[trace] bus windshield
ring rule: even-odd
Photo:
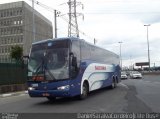
[[[46,80],[57,80],[68,79],[69,77],[69,58],[68,53],[69,55],[69,49],[68,47],[64,47],[64,45],[59,45],[59,43],[57,47],[57,43],[56,43],[52,46],[44,44],[39,45],[37,44],[34,46],[33,44],[29,60],[28,69],[29,70],[28,75],[29,77],[38,76],[44,76]]]

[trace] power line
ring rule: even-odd
[[[83,14],[96,14],[100,15],[105,14],[160,14],[160,12],[124,12],[116,11],[118,12],[112,11],[110,12],[86,12]]]
[[[35,1],[36,4],[42,7],[53,13],[54,13],[54,9],[55,11],[56,9],[52,8],[37,1]],[[69,23],[69,21],[66,17],[65,18],[63,13],[62,15],[62,12],[58,10],[57,9],[58,12],[58,16],[56,17],[59,17],[65,21],[65,22]],[[87,37],[91,39],[94,39],[94,37],[92,37],[83,32],[82,30],[78,29],[78,32]],[[76,28],[76,26],[75,25],[71,23],[72,27]],[[33,0],[28,0],[31,1]],[[79,15],[81,15],[80,13]],[[38,3],[39,4],[37,4],[37,3]],[[83,7],[83,6],[82,5],[82,7]],[[97,40],[97,39],[96,38],[96,40]]]

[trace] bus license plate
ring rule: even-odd
[[[51,95],[47,93],[46,93],[41,94],[45,97],[47,97]]]
[[[38,87],[38,84],[32,84],[32,87]]]

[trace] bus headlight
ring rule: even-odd
[[[29,92],[30,91],[34,90],[36,89],[32,87],[28,87]]]
[[[59,90],[69,90],[70,86],[68,85],[64,86],[63,86],[56,88]]]

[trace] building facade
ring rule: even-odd
[[[11,60],[10,55],[11,47],[18,45],[22,47],[23,49],[23,55],[28,55],[31,47],[32,42],[33,42],[45,39],[53,38],[52,23],[42,15],[38,12],[35,9],[34,11],[34,15],[35,37],[35,41],[33,41],[33,23],[33,8],[23,1],[19,1],[21,2],[8,3],[4,4],[0,4],[0,62],[7,62]]]

